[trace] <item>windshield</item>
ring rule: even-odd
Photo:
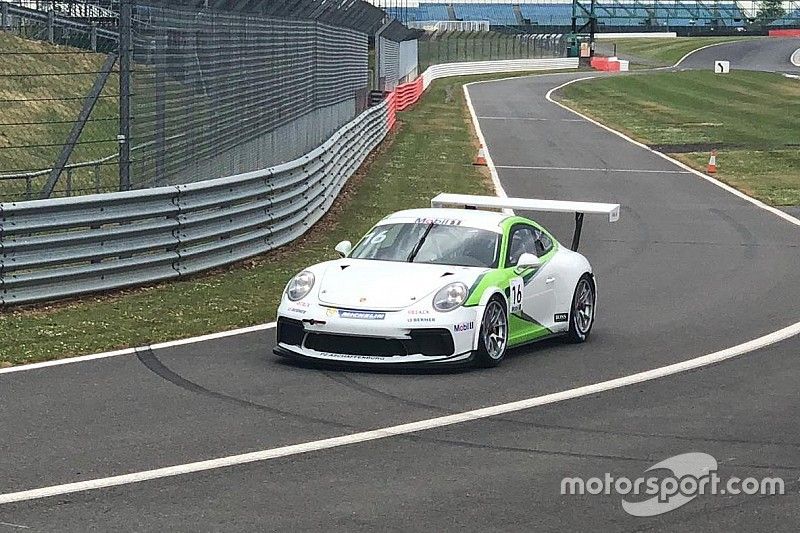
[[[376,226],[358,243],[349,256],[355,259],[364,259],[462,266],[496,268],[498,261],[500,242],[500,234],[486,230],[455,225],[441,225],[423,222],[421,223],[395,223]]]

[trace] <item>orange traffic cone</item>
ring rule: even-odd
[[[711,152],[710,158],[707,167],[707,173],[712,174],[716,173],[717,171],[716,160],[717,150],[713,149]]]
[[[485,166],[488,164],[487,163],[483,146],[481,144],[481,146],[475,159],[473,163],[473,165],[481,166]]]

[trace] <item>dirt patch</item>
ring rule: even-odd
[[[735,144],[715,143],[689,143],[685,144],[655,144],[647,145],[651,148],[658,151],[669,153],[680,153],[703,152],[711,151],[712,149],[721,150],[728,149],[730,150],[735,149],[752,148],[748,146]]]

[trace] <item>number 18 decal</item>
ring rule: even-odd
[[[524,284],[522,277],[515,277],[510,280],[511,313],[516,312],[521,310],[523,298]]]

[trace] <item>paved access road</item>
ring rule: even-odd
[[[490,152],[508,195],[621,202],[624,206],[620,223],[587,218],[581,247],[596,267],[600,292],[599,319],[591,341],[581,347],[549,342],[516,351],[499,369],[438,374],[398,374],[309,369],[283,363],[270,356],[274,330],[138,354],[10,374],[0,374],[1,494],[308,442],[561,391],[686,360],[738,344],[800,321],[800,228],[544,100],[547,90],[582,75],[574,73],[477,84],[469,89]],[[492,530],[637,529],[796,530],[799,522],[800,430],[797,423],[800,338],[796,337],[721,364],[615,390],[478,421],[232,467],[0,506],[0,532],[24,527],[52,531],[123,530]],[[674,455],[693,451],[711,454],[720,462],[720,476],[785,477],[787,496],[703,496],[681,508],[656,518],[635,518],[622,511],[619,496],[561,496],[559,483],[564,476],[641,476],[650,465]],[[565,241],[571,232],[571,217],[539,216]]]

